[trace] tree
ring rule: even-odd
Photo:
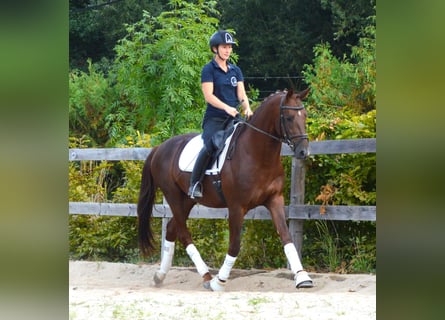
[[[333,46],[335,55],[340,56],[350,51],[346,49],[350,45],[356,45],[360,34],[364,27],[368,25],[371,22],[375,24],[375,21],[369,21],[368,17],[376,15],[375,0],[357,0],[352,2],[347,0],[320,0],[321,6],[324,9],[330,11],[334,38],[339,45],[338,46]]]
[[[222,26],[229,27],[236,30],[236,37],[240,44],[236,51],[240,54],[239,63],[247,78],[247,83],[263,91],[262,97],[278,89],[302,86],[301,80],[296,80],[290,76],[300,76],[304,65],[310,63],[314,56],[313,47],[320,43],[329,43],[334,55],[340,57],[345,53],[350,54],[350,45],[356,45],[359,38],[359,31],[371,22],[366,18],[375,14],[374,1],[366,0],[344,1],[340,0],[328,1],[299,0],[295,1],[277,0],[279,1],[253,0],[239,1],[219,0],[218,7],[222,13],[221,22]],[[280,76],[280,79],[269,78],[273,76]],[[248,79],[254,76],[260,79]]]
[[[96,63],[102,60],[109,60],[114,58],[114,53],[113,49],[117,41],[123,37],[126,32],[124,24],[133,23],[142,19],[142,10],[147,10],[156,15],[162,11],[167,1],[161,0],[70,0],[69,5],[69,34],[70,40],[69,44],[70,62],[70,67],[79,69],[86,71],[88,58]]]
[[[142,20],[126,27],[128,34],[119,43],[116,47],[116,83],[122,95],[131,103],[136,106],[137,110],[145,118],[145,130],[157,133],[160,141],[178,134],[188,132],[199,129],[205,105],[200,86],[200,74],[202,66],[212,57],[208,44],[209,36],[217,30],[219,12],[214,8],[214,2],[199,1],[195,4],[180,0],[170,0],[171,10],[164,12],[157,17],[152,16],[149,12],[144,11]]]

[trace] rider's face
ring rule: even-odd
[[[221,58],[226,60],[229,59],[230,55],[232,51],[232,44],[222,44],[218,46],[218,52]]]

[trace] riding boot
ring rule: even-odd
[[[193,199],[195,198],[199,198],[203,196],[202,184],[201,183],[203,179],[208,165],[211,159],[211,154],[207,150],[205,146],[204,146],[199,153],[191,175],[190,184],[188,195]]]

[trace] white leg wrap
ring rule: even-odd
[[[303,270],[303,268],[297,251],[296,250],[295,246],[293,243],[289,243],[284,246],[284,251],[287,258],[289,262],[292,272],[295,274],[299,271]]]
[[[198,273],[202,276],[209,272],[207,265],[205,264],[200,255],[194,244],[189,244],[186,249],[186,251],[191,259],[194,263],[197,269]]]
[[[171,242],[166,240],[164,240],[164,249],[162,258],[159,272],[163,274],[167,274],[171,267],[174,254],[175,246],[175,242]]]
[[[227,254],[226,256],[223,264],[219,271],[218,276],[219,279],[223,281],[226,281],[229,277],[231,270],[236,260],[236,257],[233,257]]]

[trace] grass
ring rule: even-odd
[[[335,272],[341,264],[341,257],[337,249],[337,242],[338,237],[334,238],[331,234],[326,220],[317,220],[315,224],[320,237],[320,241],[321,247],[324,250],[328,268],[330,272]]]

